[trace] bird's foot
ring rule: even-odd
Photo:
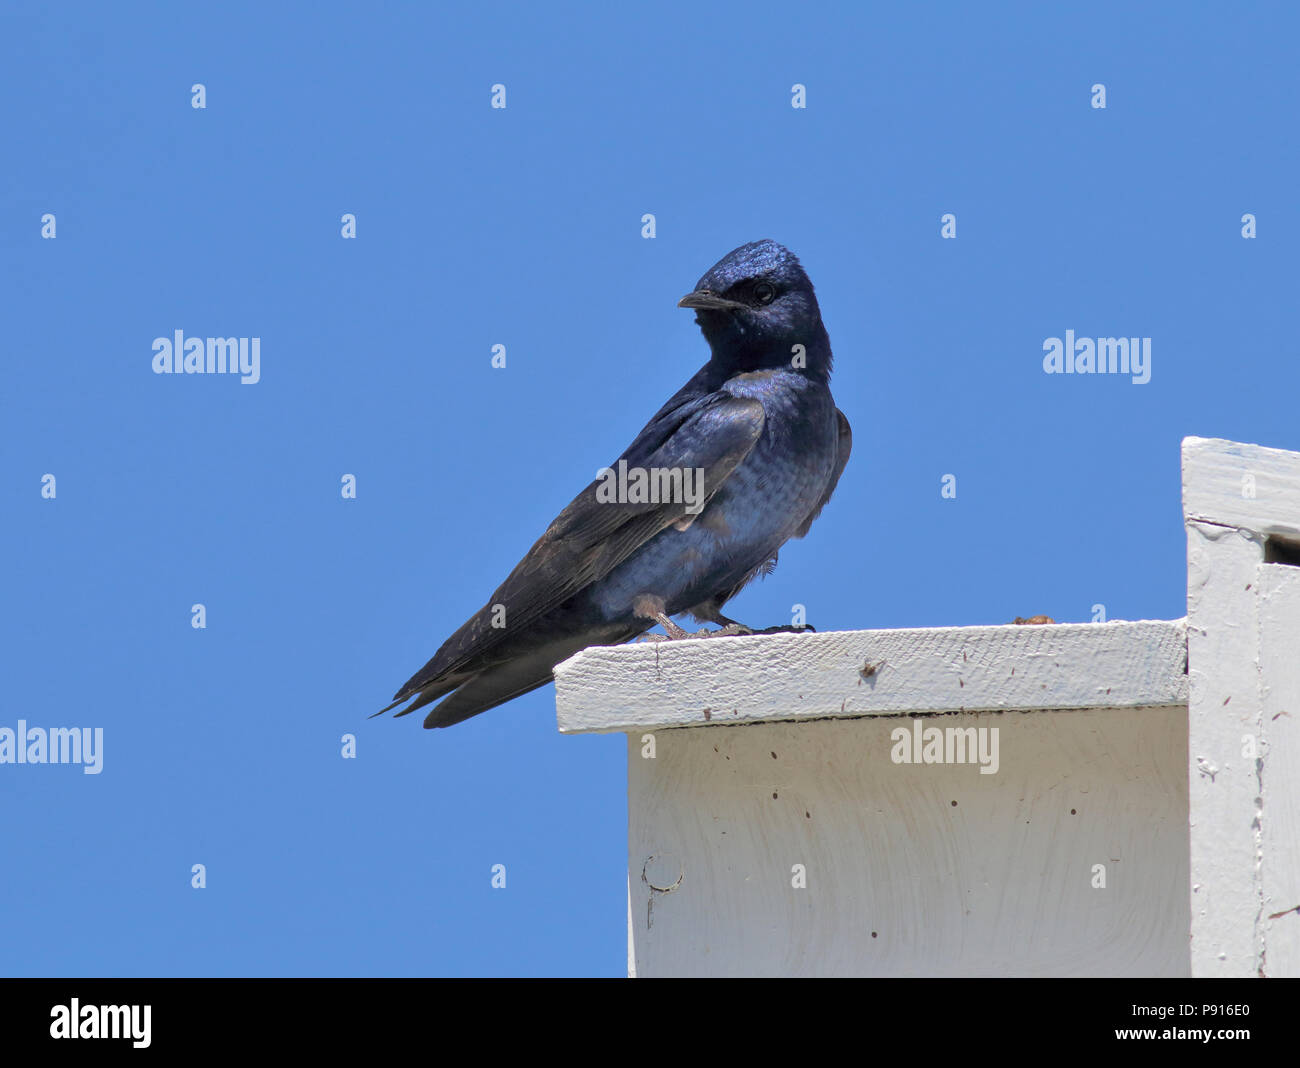
[[[722,629],[712,633],[727,635],[769,635],[783,633],[801,633],[805,631],[814,632],[814,628],[809,625],[779,625],[761,629],[751,628],[719,613],[709,616],[709,621],[719,624]]]
[[[782,625],[756,630],[745,625],[734,621],[730,621],[714,630],[703,630],[685,636],[703,638],[725,636],[759,636],[786,633],[795,633],[814,632],[814,628],[806,625],[802,626]]]
[[[740,625],[730,625],[716,630],[706,629],[690,632],[677,628],[681,633],[667,634],[648,633],[636,638],[636,642],[665,642],[681,640],[701,639],[719,636],[734,636],[749,635],[755,632]]]
[[[801,633],[816,633],[815,628],[810,625],[805,624],[803,625],[782,625],[774,626],[757,631],[751,632],[760,635],[766,635],[788,633],[798,634]]]
[[[661,613],[654,617],[667,633],[666,635],[645,635],[643,640],[673,640],[698,639],[722,636],[737,636],[754,634],[753,630],[742,624],[729,620],[717,630],[702,629],[692,633],[675,624],[667,615]]]
[[[714,630],[700,630],[696,636],[701,637],[734,636],[750,636],[756,632],[747,626],[733,621]]]
[[[798,626],[786,625],[775,626],[760,630],[756,630],[736,621],[724,618],[717,620],[719,627],[713,630],[703,629],[693,633],[686,631],[675,623],[667,616],[661,613],[654,618],[666,631],[665,635],[649,634],[643,635],[638,641],[657,641],[710,638],[714,637],[768,635],[782,633],[794,633],[815,632],[813,627],[809,625]]]

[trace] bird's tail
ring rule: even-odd
[[[629,640],[645,629],[644,623],[634,623],[615,632],[593,633],[589,631],[555,638],[537,647],[473,672],[461,672],[429,683],[424,688],[404,690],[384,711],[388,711],[414,696],[415,700],[396,715],[406,715],[450,693],[424,720],[424,728],[446,727],[454,725],[540,687],[553,680],[553,669],[556,664],[591,644],[616,644]]]

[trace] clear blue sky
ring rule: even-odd
[[[551,686],[446,732],[364,715],[376,709],[490,593],[550,520],[707,358],[702,337],[676,300],[730,248],[769,236],[797,251],[816,284],[837,359],[832,389],[854,428],[855,452],[830,508],[729,611],[756,626],[787,622],[797,602],[819,630],[994,623],[1043,612],[1061,620],[1181,617],[1186,599],[1178,442],[1191,433],[1297,449],[1297,14],[1283,6],[1024,5],[1005,9],[748,3],[697,5],[83,5],[6,4],[0,34],[0,279],[6,334],[0,437],[4,595],[0,617],[1,725],[102,727],[104,768],[0,764],[0,974],[623,974],[626,962],[624,739],[557,735]],[[152,373],[153,339],[185,334],[261,338],[261,380]],[[1152,338],[1152,380],[1043,373],[1043,343],[1066,334]],[[342,213],[356,213],[357,239],[340,238]],[[342,474],[356,474],[357,500],[340,499]],[[956,214],[957,239],[940,238],[942,214]],[[507,86],[506,110],[489,107],[493,83]],[[344,733],[357,734],[357,759],[340,758]],[[807,85],[807,109],[790,107],[793,84]],[[1257,215],[1258,238],[1241,238],[1244,213]],[[206,864],[207,888],[190,888],[193,864]],[[207,629],[191,627],[192,604],[206,605]]]

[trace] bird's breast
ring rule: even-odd
[[[672,615],[735,585],[771,557],[792,536],[821,499],[834,466],[839,437],[834,403],[828,388],[792,372],[766,371],[737,375],[721,388],[734,396],[755,398],[763,404],[765,418],[762,433],[750,452],[711,496],[702,512],[682,530],[680,524],[664,529],[590,590],[607,618],[624,617],[636,596],[660,596]]]

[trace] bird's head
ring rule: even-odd
[[[714,359],[738,371],[762,369],[798,363],[796,346],[803,346],[807,369],[829,373],[831,351],[812,284],[793,252],[769,239],[738,247],[713,266],[677,306],[696,310],[696,320],[712,350]]]

